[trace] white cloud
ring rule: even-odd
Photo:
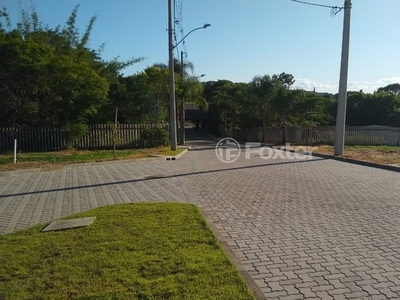
[[[336,85],[333,85],[329,82],[323,83],[310,80],[312,79],[307,79],[297,78],[299,79],[295,79],[295,82],[294,87],[306,90],[311,91],[315,88],[316,92],[325,92],[336,93],[338,89]]]
[[[376,91],[378,88],[386,86],[390,84],[396,83],[400,83],[400,77],[392,77],[388,78],[382,78],[377,80],[373,82],[371,81],[348,81],[348,91],[358,91],[362,90],[369,93]],[[316,92],[321,92],[338,93],[338,84],[333,84],[330,82],[319,82],[308,79],[298,78],[300,79],[296,79],[294,86],[298,88],[306,90],[311,91],[315,88]]]

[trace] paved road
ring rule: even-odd
[[[85,210],[109,204],[145,201],[170,201],[194,203],[203,207],[258,285],[269,299],[400,299],[400,174],[336,161],[317,158],[309,160],[292,159],[264,160],[255,154],[251,154],[251,159],[246,160],[244,153],[233,165],[219,162],[209,144],[199,141],[201,136],[192,132],[189,137],[195,140],[193,149],[176,161],[154,159],[131,162],[103,163],[73,166],[57,171],[0,178],[0,233],[5,233]],[[165,178],[151,179],[145,177],[161,175]]]

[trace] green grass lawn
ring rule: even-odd
[[[44,165],[67,164],[87,162],[118,160],[148,157],[155,155],[160,155],[173,156],[179,154],[186,149],[179,148],[175,151],[171,151],[169,146],[165,147],[162,147],[141,149],[121,150],[117,150],[115,157],[113,151],[114,150],[66,150],[51,152],[45,152],[23,153],[17,155],[17,164],[13,164],[13,154],[9,153],[5,154],[0,154],[0,170],[7,170],[20,169],[32,167],[40,167]]]
[[[170,203],[140,203],[109,206],[79,214],[69,218],[96,216],[95,220],[90,227],[54,232],[41,233],[42,225],[0,237],[0,299],[111,299],[254,299],[245,283],[222,249],[197,208],[193,205]]]

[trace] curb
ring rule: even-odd
[[[400,167],[393,166],[363,161],[342,157],[338,157],[331,155],[316,153],[312,153],[313,156],[319,157],[327,159],[331,159],[344,162],[370,167],[386,170],[390,171],[399,172],[400,174]],[[294,153],[305,154],[305,153],[293,150],[289,150],[284,148],[276,147],[277,149],[288,152]]]
[[[197,206],[199,209],[202,215],[211,229],[215,236],[232,263],[235,265],[238,271],[247,285],[247,286],[257,300],[268,300],[264,294],[251,276],[245,268],[240,260],[236,255],[229,245],[225,240],[206,211],[201,207]]]
[[[176,157],[177,160],[179,158],[187,152],[189,152],[187,151],[191,148],[186,148],[186,149],[174,157]]]
[[[177,155],[175,156],[167,156],[166,155],[165,160],[171,161],[172,160],[176,160],[178,159],[184,154],[192,147],[190,146],[178,146],[178,148],[186,148],[186,149]]]

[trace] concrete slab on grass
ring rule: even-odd
[[[86,227],[88,226],[94,221],[95,217],[86,217],[84,218],[80,218],[67,220],[63,220],[55,221],[50,224],[42,230],[42,232],[55,231],[63,230],[82,227]]]

